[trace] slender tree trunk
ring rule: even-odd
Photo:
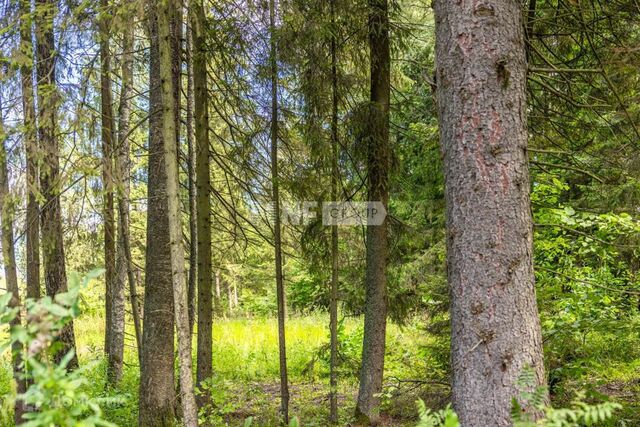
[[[221,275],[220,270],[216,270],[215,275],[215,303],[216,315],[218,315],[222,314],[223,310],[221,306]]]
[[[207,84],[207,68],[205,30],[206,26],[204,9],[201,0],[194,0],[191,5],[190,15],[193,43],[194,98],[195,102],[195,123],[197,158],[196,172],[197,192],[197,226],[198,280],[198,325],[197,348],[197,381],[199,385],[212,375],[212,323],[213,319],[211,245],[210,196],[211,191],[210,172],[210,157],[208,127],[209,123]],[[205,393],[200,400],[200,406],[207,402],[208,397]]]
[[[330,405],[330,420],[333,424],[338,422],[337,377],[338,349],[338,290],[339,280],[338,249],[339,237],[337,224],[332,224],[331,229],[331,268],[330,313],[330,393],[329,397]],[[330,0],[331,40],[331,57],[332,91],[331,134],[331,201],[336,203],[338,196],[338,110],[338,85],[336,17],[336,0]]]
[[[0,98],[0,222],[1,240],[5,279],[8,292],[12,294],[9,304],[11,308],[19,308],[15,317],[11,322],[10,327],[21,326],[20,306],[21,307],[16,266],[13,225],[15,203],[11,198],[8,175],[7,158],[8,153],[5,145],[6,137],[4,129],[2,110],[2,102]],[[18,341],[12,344],[12,354],[13,374],[17,387],[17,393],[24,393],[26,389],[26,381],[23,376],[22,357],[23,346]],[[22,418],[26,410],[24,403],[21,399],[16,399],[14,407],[14,419],[16,426],[23,422]]]
[[[67,290],[67,279],[66,275],[60,200],[61,180],[59,169],[59,150],[56,132],[58,97],[56,83],[56,76],[54,34],[54,19],[57,9],[56,0],[35,0],[39,12],[36,24],[37,60],[36,65],[38,81],[38,129],[43,160],[40,170],[40,186],[43,202],[41,213],[42,249],[46,292],[52,297]],[[58,338],[63,347],[54,355],[55,362],[59,363],[67,352],[75,350],[75,338],[73,322],[69,322],[61,331]],[[68,368],[72,369],[78,366],[77,354],[69,361]]]
[[[238,288],[237,283],[234,283],[233,286],[233,299],[234,309],[238,309],[237,308],[239,304],[238,295]]]
[[[111,86],[111,61],[109,48],[110,36],[110,12],[107,0],[101,0],[101,16],[99,20],[99,27],[101,67],[101,130],[103,162],[103,203],[104,237],[105,283],[105,352],[107,356],[107,376],[110,384],[116,384],[121,380],[124,345],[124,288],[119,288],[120,283],[117,279],[116,262],[116,232],[114,202],[114,185],[115,177],[113,172],[114,156],[114,129],[113,104]]]
[[[38,196],[39,192],[37,155],[38,151],[38,144],[35,131],[35,111],[32,70],[32,65],[25,63],[20,67],[22,94],[24,137],[26,160],[27,203],[26,214],[26,266],[27,298],[39,299],[41,295],[40,288],[40,244],[39,209]],[[21,53],[28,58],[35,57],[32,43],[31,18],[31,2],[27,0],[20,0],[20,15]]]
[[[130,241],[130,178],[131,172],[130,149],[130,141],[129,134],[130,130],[131,100],[133,93],[133,24],[131,16],[127,15],[123,31],[123,47],[121,73],[122,87],[120,93],[118,112],[118,142],[115,163],[118,194],[118,223],[116,268],[117,272],[117,283],[116,288],[121,292],[124,299],[124,290],[128,282],[138,358],[141,365],[142,333],[141,329],[140,310],[137,294],[136,280],[131,258]]]
[[[186,117],[186,126],[188,151],[187,155],[189,212],[189,266],[188,285],[189,319],[190,327],[193,335],[193,327],[196,316],[196,292],[198,268],[198,258],[197,251],[198,245],[196,195],[196,156],[194,126],[194,91],[193,58],[193,37],[192,35],[193,27],[192,31],[188,31],[186,37],[187,94]],[[190,1],[189,8],[189,13],[191,13],[192,6]]]
[[[526,95],[526,59],[521,3],[509,0],[494,0],[487,2],[436,0],[435,5],[436,27],[438,98],[447,208],[448,277],[451,295],[453,396],[454,407],[463,426],[511,426],[512,399],[520,395],[516,382],[524,368],[534,369],[538,385],[545,384],[541,335],[536,302],[532,261],[532,223],[530,209],[527,156]]]
[[[158,5],[155,0],[148,1],[149,8],[150,50],[150,81],[149,156],[146,261],[142,356],[139,405],[139,427],[169,426],[174,424],[175,414],[174,406],[176,399],[174,383],[174,314],[170,242],[169,237],[169,220],[166,185],[167,181],[164,156],[165,148],[163,133],[163,119],[164,109],[161,84],[158,24]],[[171,142],[175,144],[175,137],[171,137]]]
[[[175,73],[172,28],[178,21],[176,8],[172,0],[163,0],[160,5],[160,10],[158,22],[159,36],[160,70],[163,106],[162,123],[162,132],[164,143],[164,163],[166,174],[166,195],[168,208],[171,270],[173,282],[173,293],[175,320],[178,339],[178,351],[179,373],[183,421],[186,427],[196,427],[198,423],[198,414],[193,387],[191,343],[188,313],[188,299],[186,286],[182,232],[177,155],[177,146],[174,140],[178,121],[176,120],[175,103],[170,101],[175,100],[174,79]]]
[[[533,42],[536,13],[537,4],[537,0],[529,0],[528,4],[527,17],[525,25],[526,54],[528,63],[531,60],[531,45]]]
[[[387,306],[387,282],[386,273],[388,258],[388,222],[386,218],[380,226],[367,225],[366,246],[366,276],[365,281],[366,293],[362,363],[360,375],[360,385],[356,409],[356,414],[360,422],[375,424],[378,419],[384,369],[385,343]],[[369,34],[371,70],[371,88],[368,142],[369,201],[381,202],[386,209],[388,202],[388,176],[390,164],[389,130],[390,76],[389,20],[387,0],[369,0]]]
[[[271,166],[274,213],[274,228],[275,268],[278,315],[279,357],[280,368],[281,412],[282,419],[285,424],[289,424],[289,396],[285,330],[286,308],[283,269],[281,235],[278,159],[278,140],[279,136],[278,121],[278,72],[275,15],[275,7],[274,0],[269,0],[270,32],[270,54],[272,99],[271,122]]]

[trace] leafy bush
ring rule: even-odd
[[[12,344],[18,342],[25,349],[23,356],[24,375],[31,383],[26,392],[15,397],[36,410],[25,415],[26,422],[21,425],[31,427],[42,426],[115,426],[103,419],[100,405],[118,402],[120,398],[93,398],[82,389],[88,382],[85,375],[91,364],[69,372],[66,367],[74,355],[73,350],[67,353],[58,364],[49,356],[58,349],[56,337],[64,326],[78,316],[80,311],[78,302],[80,290],[93,278],[101,273],[95,272],[90,274],[81,281],[78,276],[71,275],[69,283],[69,292],[57,294],[54,298],[45,297],[37,301],[31,300],[27,301],[27,315],[25,325],[12,326],[7,340],[2,343],[2,351],[11,348]],[[18,309],[8,306],[11,295],[7,293],[0,297],[0,322],[5,323],[15,318]]]
[[[454,411],[448,405],[445,409],[435,412],[433,412],[425,406],[424,401],[418,399],[417,403],[419,415],[419,421],[416,427],[459,427],[460,425],[458,418]]]
[[[230,392],[227,381],[214,374],[212,377],[207,379],[200,384],[197,394],[206,394],[209,398],[206,404],[199,410],[199,423],[205,425],[225,425],[225,418],[228,414],[232,413],[238,409],[237,405],[229,396]]]
[[[521,392],[520,399],[513,398],[512,417],[515,427],[571,427],[601,425],[612,417],[614,411],[623,407],[619,404],[612,402],[605,402],[593,405],[584,402],[584,393],[579,393],[572,403],[571,408],[554,408],[546,404],[547,389],[543,386],[535,387],[535,376],[532,369],[525,368],[516,382]],[[532,420],[531,415],[522,410],[519,400],[524,402],[544,414],[543,418],[536,421]]]

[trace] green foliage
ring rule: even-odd
[[[289,422],[288,427],[300,427],[300,422],[298,418],[294,416],[294,417],[289,420]],[[250,427],[253,425],[253,421],[254,421],[253,417],[246,418],[243,424],[243,427]]]
[[[538,426],[551,427],[570,427],[593,426],[599,426],[613,417],[614,411],[618,410],[622,408],[620,404],[612,402],[606,402],[598,404],[589,404],[582,401],[583,395],[579,395],[572,403],[570,408],[561,408],[557,409],[550,407],[539,407],[544,413],[544,417],[537,421],[531,421],[522,416],[518,417],[514,417],[514,427],[534,427]]]
[[[56,337],[63,326],[79,315],[78,298],[80,291],[93,278],[97,277],[101,272],[95,272],[90,274],[81,281],[78,276],[72,275],[69,281],[69,292],[57,294],[54,298],[45,297],[38,301],[28,301],[26,324],[13,326],[2,347],[8,348],[14,343],[20,343],[26,351],[23,351],[25,375],[32,382],[24,393],[16,397],[29,406],[38,409],[25,415],[26,422],[22,426],[114,426],[103,418],[101,406],[118,403],[121,399],[116,397],[102,398],[91,397],[83,389],[88,384],[87,373],[91,368],[90,364],[69,372],[66,367],[74,355],[73,350],[66,354],[58,364],[53,362],[51,356],[57,349]],[[3,322],[12,319],[17,311],[8,306],[9,294],[4,294],[0,299],[0,317]]]
[[[34,382],[23,395],[17,397],[25,402],[37,408],[36,412],[29,413],[25,417],[28,421],[21,425],[33,427],[42,426],[74,426],[78,425],[87,426],[116,426],[104,419],[101,406],[121,403],[121,399],[116,397],[108,398],[90,397],[86,392],[82,391],[82,387],[87,385],[86,373],[91,365],[86,365],[76,370],[68,372],[66,366],[74,353],[68,353],[59,365],[47,363],[40,363],[34,359],[29,359],[29,372]]]
[[[638,372],[640,368],[639,262],[640,230],[636,217],[640,196],[637,148],[639,116],[637,58],[639,38],[636,1],[590,2],[537,0],[528,54],[528,118],[536,281],[550,391],[556,405],[571,409],[544,409],[548,420],[602,424],[608,407],[588,406],[594,396],[572,398],[580,388],[626,399],[623,417],[638,425]],[[265,179],[265,131],[271,118],[265,112],[265,55],[261,25],[264,2],[248,2],[247,10],[238,11],[235,2],[208,2],[206,54],[211,75],[211,148],[216,160],[210,172],[216,195],[212,200],[215,263],[223,274],[218,314],[250,318],[217,319],[214,333],[215,376],[210,383],[210,422],[246,419],[239,406],[248,407],[255,424],[273,425],[273,385],[278,373],[271,229],[259,214],[269,201]],[[392,0],[392,165],[390,177],[390,251],[388,277],[390,327],[386,356],[385,409],[391,411],[404,391],[396,379],[440,380],[449,376],[449,298],[446,277],[444,187],[435,96],[435,47],[432,10],[425,0]],[[367,1],[338,1],[335,28],[327,20],[329,2],[318,0],[279,1],[278,40],[281,94],[281,189],[283,200],[327,200],[331,93],[330,38],[337,34],[340,197],[361,200],[366,196],[366,152],[362,136],[368,113]],[[99,11],[91,2],[83,1],[59,10],[55,34],[61,111],[57,132],[65,171],[60,182],[66,268],[85,273],[103,264],[102,227],[96,212],[101,204],[98,76],[91,31]],[[56,387],[32,393],[33,400],[74,387],[77,401],[83,392],[104,409],[103,418],[122,426],[135,424],[139,373],[134,352],[127,346],[123,381],[114,391],[106,386],[104,361],[97,357],[103,346],[104,284],[95,280],[78,295],[79,303],[47,299],[24,327],[13,330],[11,336],[30,346],[43,347],[31,368],[40,378],[56,378]],[[328,228],[316,223],[304,230],[288,225],[283,232],[288,301],[292,316],[287,325],[290,374],[297,388],[293,394],[305,424],[322,425],[326,418],[317,405],[326,395],[318,383],[327,379],[329,356],[325,310],[328,304]],[[117,100],[121,86],[120,32],[135,14],[134,95],[131,118],[132,169],[131,246],[134,264],[144,266],[148,153],[148,98],[148,39],[142,32],[145,1],[109,5],[113,18],[113,91]],[[359,318],[364,304],[364,240],[362,228],[340,228],[340,274],[339,377],[343,395],[353,396],[360,360],[362,330]],[[2,3],[4,49],[0,56],[9,65],[1,91],[18,94],[17,66],[34,64],[33,56],[17,47],[17,2]],[[75,319],[81,358],[95,360],[72,374],[47,364],[56,344],[57,321],[41,323],[42,318]],[[24,193],[22,148],[19,101],[6,103],[9,171],[20,195]],[[11,423],[11,367],[7,357],[0,368],[1,422]],[[521,400],[542,408],[543,393],[523,385]],[[226,313],[227,285],[240,290],[240,309]],[[126,402],[109,401],[114,393],[129,395]],[[19,271],[25,271],[25,258],[18,249]],[[81,415],[94,413],[90,405],[82,404]],[[26,223],[18,210],[17,225]]]
[[[512,417],[518,417],[525,409],[522,408],[541,408],[545,406],[548,394],[546,387],[537,385],[536,374],[534,370],[529,367],[525,367],[516,380],[516,388],[520,391],[520,395],[512,400]]]
[[[584,402],[585,395],[581,392],[573,401],[570,408],[562,408],[556,409],[546,404],[547,391],[545,387],[536,387],[535,372],[531,369],[526,367],[518,377],[516,384],[521,391],[519,397],[513,399],[512,412],[514,427],[570,427],[593,426],[601,425],[612,418],[614,411],[623,408],[620,404],[612,402],[605,402],[597,404],[589,404]],[[442,410],[434,412],[429,409],[422,400],[417,400],[418,410],[420,420],[416,427],[459,427],[459,421],[457,416],[450,406]],[[545,415],[534,422],[530,411],[524,409],[521,402],[525,402],[527,407]]]
[[[238,409],[238,402],[230,399],[229,392],[230,391],[229,382],[221,378],[217,375],[212,376],[214,377],[209,378],[202,383],[197,391],[198,394],[204,394],[209,397],[209,401],[204,406],[200,408],[199,415],[199,423],[205,425],[223,425],[226,416]]]
[[[454,411],[448,405],[445,409],[435,412],[426,407],[425,402],[419,399],[416,403],[418,407],[419,421],[416,427],[459,427],[460,425],[458,418]]]
[[[0,426],[4,427],[13,425],[14,421],[13,416],[13,411],[15,400],[15,390],[13,390],[14,382],[12,376],[12,367],[9,362],[9,360],[4,360],[0,368],[0,396],[3,396],[0,400]]]
[[[552,427],[566,427],[597,426],[612,418],[614,411],[623,408],[620,404],[613,402],[605,402],[597,404],[584,403],[585,393],[579,393],[568,408],[553,408],[546,403],[547,389],[542,386],[536,387],[535,373],[531,368],[525,368],[519,376],[516,384],[521,391],[519,398],[513,398],[512,417],[515,427],[533,427],[537,426]],[[541,419],[532,421],[531,410],[537,411],[545,415]],[[526,411],[521,403],[526,402]]]

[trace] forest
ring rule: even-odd
[[[207,426],[640,427],[640,5],[636,0],[0,0],[0,427]]]

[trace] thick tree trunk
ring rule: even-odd
[[[123,30],[123,46],[121,74],[122,85],[118,110],[118,142],[115,160],[116,175],[118,194],[118,223],[116,267],[117,273],[117,283],[116,288],[121,291],[124,299],[124,290],[128,282],[138,358],[141,363],[142,332],[141,328],[140,311],[137,293],[136,280],[131,259],[130,240],[130,180],[131,170],[129,134],[130,130],[131,100],[133,92],[133,35],[132,20],[130,16],[125,16],[128,21]]]
[[[330,420],[333,424],[338,422],[337,377],[338,349],[338,297],[339,269],[338,260],[339,256],[338,247],[339,239],[337,223],[331,226],[331,266],[332,270],[331,277],[330,304],[330,393],[329,397],[330,405]],[[337,50],[336,5],[336,0],[330,0],[330,16],[332,33],[331,42],[332,97],[331,128],[331,201],[336,203],[338,196],[338,149],[338,83]]]
[[[386,218],[380,226],[367,225],[366,246],[366,275],[365,280],[366,292],[362,363],[360,375],[360,385],[356,410],[356,415],[360,422],[377,424],[384,369],[385,342],[387,307],[387,281],[386,274],[388,258],[388,222]],[[388,0],[369,0],[369,33],[371,78],[370,111],[368,127],[368,165],[369,183],[368,200],[382,203],[386,209],[388,202],[388,176],[390,164],[389,129],[390,87],[390,62]]]
[[[59,169],[59,150],[56,132],[58,99],[56,84],[56,76],[54,34],[54,19],[58,4],[53,0],[35,0],[38,12],[36,24],[37,60],[36,65],[38,81],[38,118],[40,145],[43,160],[40,169],[40,187],[43,200],[41,212],[42,250],[46,292],[52,297],[67,290],[67,279],[66,275],[60,200],[61,180]],[[66,354],[75,349],[75,338],[73,322],[69,322],[61,331],[58,338],[63,347],[53,357],[58,364]],[[78,366],[77,354],[69,361],[68,368],[72,369]]]
[[[442,150],[444,159],[447,211],[448,276],[451,295],[453,402],[462,426],[511,426],[512,399],[521,395],[515,383],[522,370],[528,367],[534,369],[538,385],[544,384],[541,332],[537,311],[532,260],[532,225],[530,209],[527,158],[526,95],[526,58],[521,3],[509,0],[495,0],[482,2],[437,0],[435,4],[436,26],[438,99]]]
[[[275,269],[277,300],[279,349],[280,377],[281,405],[280,410],[282,419],[285,424],[289,424],[289,396],[285,330],[286,308],[282,255],[279,184],[278,159],[278,140],[279,136],[278,121],[278,76],[277,53],[275,34],[275,7],[274,0],[269,0],[270,34],[270,47],[271,83],[272,96],[271,121],[271,171],[274,212],[274,226]]]
[[[197,194],[197,243],[198,265],[198,325],[197,348],[197,381],[199,385],[212,375],[212,327],[213,305],[211,251],[210,195],[211,191],[209,137],[208,132],[209,120],[207,86],[207,71],[205,29],[205,14],[201,0],[194,0],[191,5],[190,16],[192,32],[193,46],[194,97],[195,103],[195,126],[197,158],[196,170]],[[208,400],[207,394],[202,394],[200,401],[200,407]]]
[[[174,405],[176,400],[174,370],[174,315],[168,206],[167,202],[165,161],[164,156],[165,146],[163,136],[163,110],[160,65],[158,26],[158,4],[154,1],[149,1],[149,20],[151,45],[150,50],[150,80],[149,157],[146,262],[142,357],[139,402],[139,427],[169,426],[174,424],[175,414]],[[171,142],[175,144],[175,138],[171,138]]]
[[[35,131],[35,108],[33,87],[32,66],[25,63],[20,67],[22,94],[23,120],[24,130],[23,136],[25,148],[26,166],[27,199],[25,232],[26,236],[26,266],[27,298],[39,299],[41,295],[40,286],[40,251],[39,203],[37,199],[39,192],[37,155],[38,151],[38,144]],[[21,52],[28,58],[35,57],[32,42],[31,19],[27,17],[31,16],[31,2],[27,0],[20,0],[20,10],[21,20],[20,24]]]
[[[2,102],[0,98],[0,226],[2,254],[7,291],[13,295],[8,305],[13,308],[18,308],[17,314],[10,324],[11,327],[21,325],[20,306],[21,308],[16,265],[14,242],[13,221],[15,204],[11,197],[9,186],[7,159],[8,153],[5,144],[6,138],[2,113]],[[26,392],[26,381],[23,377],[22,358],[23,347],[18,341],[12,344],[12,355],[13,375],[17,386],[16,390],[18,394]],[[21,399],[16,399],[14,407],[14,420],[16,425],[22,424],[26,407]]]
[[[117,279],[116,262],[116,233],[114,203],[114,185],[115,177],[113,172],[114,156],[114,127],[113,106],[111,86],[111,61],[109,48],[110,36],[110,12],[107,0],[101,0],[101,15],[99,23],[100,52],[101,62],[101,127],[103,174],[104,259],[105,263],[105,350],[107,358],[107,376],[110,384],[117,384],[121,378],[124,346],[124,288],[119,287],[120,283]]]
[[[179,177],[177,157],[177,145],[174,139],[177,133],[176,126],[180,123],[176,119],[175,102],[174,77],[176,72],[174,57],[175,49],[173,45],[172,26],[176,28],[178,21],[176,7],[172,0],[163,0],[160,5],[160,11],[158,19],[160,63],[160,70],[163,106],[162,123],[162,133],[164,144],[164,159],[166,186],[166,195],[169,221],[168,226],[170,245],[171,274],[173,281],[174,314],[177,334],[179,375],[182,408],[183,424],[188,427],[198,427],[198,415],[193,386],[191,344],[188,310],[187,284],[185,280],[184,252],[182,235],[181,212],[179,193]]]

